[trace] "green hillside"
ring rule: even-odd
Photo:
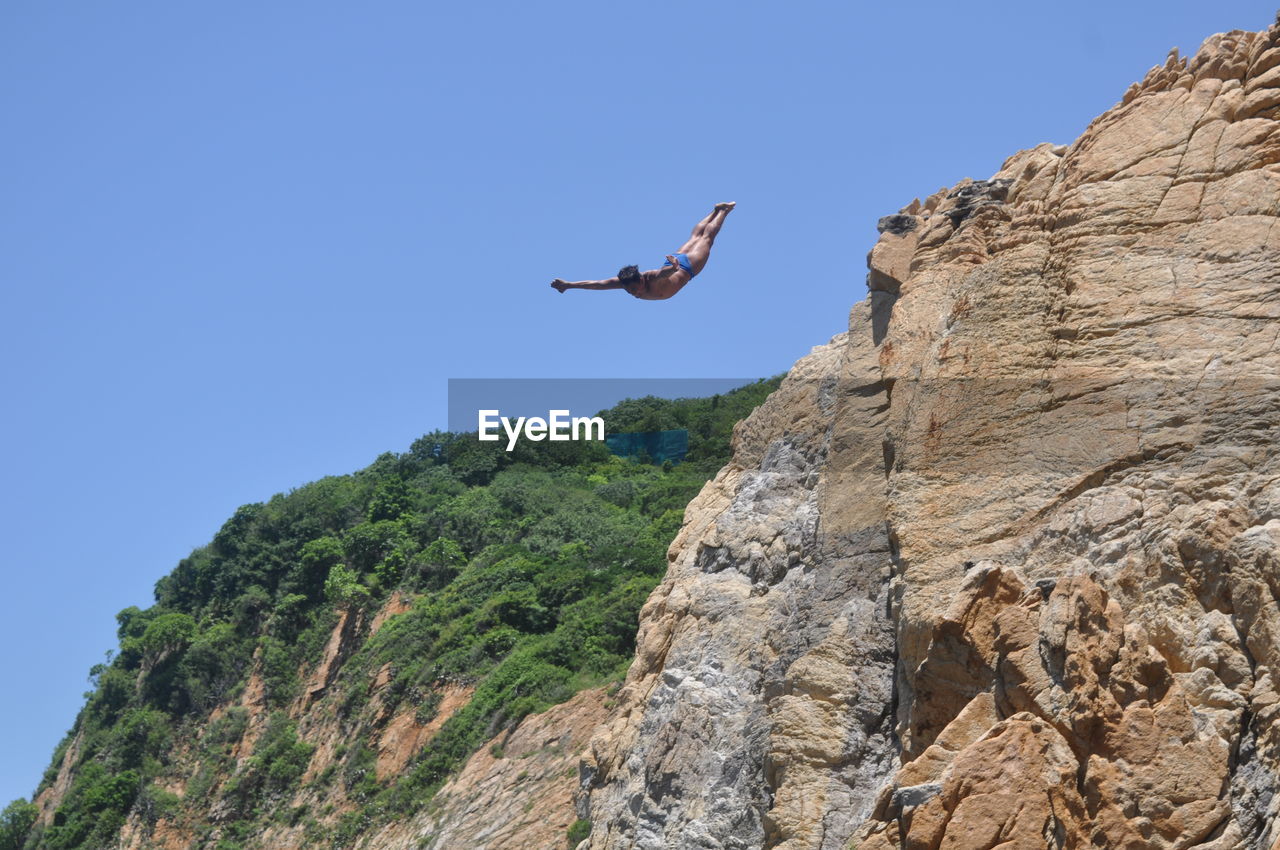
[[[689,428],[688,462],[660,467],[612,458],[600,443],[520,443],[512,453],[468,435],[434,432],[400,454],[386,453],[355,474],[326,478],[237,510],[207,545],[192,552],[156,584],[154,606],[119,612],[119,648],[91,671],[92,691],[31,799],[53,784],[69,748],[73,764],[69,785],[47,826],[27,800],[13,801],[0,818],[0,848],[99,848],[112,845],[125,822],[181,821],[223,850],[254,846],[253,835],[266,819],[307,825],[309,839],[343,847],[372,825],[421,807],[477,747],[522,718],[623,674],[634,650],[637,611],[666,568],[665,555],[689,500],[728,458],[731,428],[778,385],[778,377],[706,400],[631,399],[603,413],[610,432]],[[340,618],[366,624],[396,590],[412,604],[345,657],[325,703],[352,742],[333,767],[308,782],[339,783],[354,808],[326,826],[322,812],[282,807],[302,781],[314,747],[299,735],[293,706]],[[474,693],[399,775],[379,781],[369,766],[373,755],[363,744],[371,680],[381,669],[391,681],[379,694],[382,712],[411,705],[423,722],[435,714],[443,683],[474,685]],[[247,759],[232,758],[249,718],[235,703],[254,677],[270,714]],[[196,766],[181,795],[163,789],[179,755]],[[206,811],[215,799],[220,812],[215,826]]]

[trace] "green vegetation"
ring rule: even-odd
[[[284,713],[276,712],[271,715],[261,739],[256,743],[254,754],[243,767],[223,787],[223,798],[240,818],[264,814],[256,808],[259,804],[276,799],[292,788],[305,771],[314,747],[298,740],[295,725]]]
[[[92,690],[71,732],[58,750],[36,793],[51,785],[65,756],[74,768],[70,786],[47,828],[33,827],[36,808],[19,799],[0,815],[0,849],[107,847],[129,816],[147,824],[179,818],[221,847],[251,847],[264,818],[305,826],[309,839],[343,846],[371,825],[420,808],[472,752],[526,716],[568,699],[578,690],[620,678],[633,654],[637,611],[666,568],[665,552],[681,521],[685,505],[728,458],[731,427],[778,385],[775,378],[706,400],[629,400],[604,413],[610,432],[689,428],[688,462],[660,467],[613,458],[600,443],[520,443],[512,453],[468,435],[433,433],[351,475],[327,478],[237,510],[207,545],[194,551],[156,584],[156,605],[118,613],[119,649],[91,671]],[[322,696],[342,725],[344,742],[331,765],[309,782],[319,788],[336,782],[357,809],[332,818],[294,802],[315,747],[298,736],[297,702],[339,620],[354,632],[352,646]],[[399,776],[377,779],[371,732],[392,710],[412,710],[420,723],[437,717],[445,684],[475,690]],[[414,601],[369,638],[369,621],[395,590]],[[232,702],[250,686],[251,675],[269,714],[257,716]],[[163,790],[181,752],[188,780],[182,798]],[[373,680],[389,676],[372,711]],[[216,833],[206,817],[216,801],[219,811]]]
[[[10,803],[0,814],[0,850],[21,850],[31,828],[35,821],[37,814],[37,807],[23,799],[19,799]]]
[[[582,841],[589,837],[591,829],[591,821],[583,819],[578,819],[567,829],[567,847],[574,848]]]

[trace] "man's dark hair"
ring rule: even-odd
[[[620,282],[625,285],[640,282],[641,278],[637,265],[628,265],[620,269],[617,275]]]

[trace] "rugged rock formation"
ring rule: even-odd
[[[643,609],[639,647],[614,719],[600,729],[582,766],[581,808],[594,824],[588,847],[971,848],[983,847],[1280,848],[1280,693],[1280,452],[1274,448],[1280,416],[1280,164],[1280,30],[1213,36],[1191,60],[1170,56],[1068,148],[1045,145],[1014,155],[990,181],[963,182],[884,219],[869,259],[871,297],[852,311],[850,330],[799,363],[780,390],[736,432],[736,457],[690,506],[666,578]]]
[[[673,561],[666,579],[642,610],[638,657],[620,695],[619,716],[595,743],[595,762],[587,762],[585,779],[592,784],[593,841],[600,846],[698,846],[759,847],[768,835],[797,846],[821,846],[846,839],[852,826],[870,813],[876,792],[897,766],[892,710],[894,640],[889,612],[890,541],[886,532],[882,440],[888,401],[869,337],[869,311],[859,307],[852,325],[867,338],[854,342],[842,336],[798,364],[779,391],[736,431],[736,458],[687,509],[685,527],[672,546]]]

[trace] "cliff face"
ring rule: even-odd
[[[1280,454],[1273,448],[1280,419],[1280,234],[1280,31],[1215,35],[1189,60],[1171,55],[1068,148],[1045,145],[1014,155],[990,181],[966,181],[884,219],[869,261],[869,299],[852,310],[849,331],[798,363],[780,390],[736,431],[735,458],[690,506],[665,579],[643,609],[638,650],[613,718],[598,731],[582,767],[579,807],[594,822],[589,847],[936,848],[998,847],[1280,848],[1280,707]]]

